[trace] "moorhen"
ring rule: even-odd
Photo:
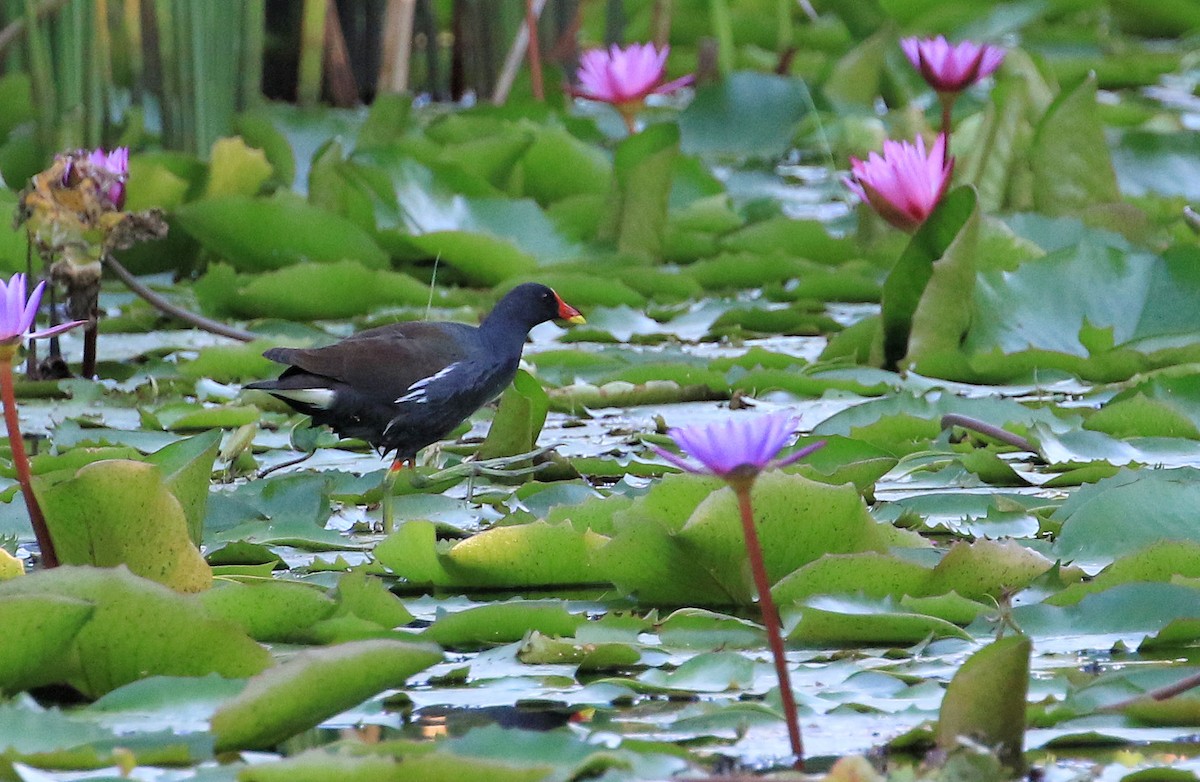
[[[475,411],[501,393],[514,379],[528,333],[534,326],[554,318],[583,324],[583,316],[547,286],[528,282],[514,288],[504,295],[478,327],[452,322],[402,322],[366,330],[328,346],[316,348],[272,348],[264,352],[264,357],[288,366],[276,380],[251,382],[245,388],[264,390],[344,437],[355,437],[367,441],[383,455],[396,454],[389,476],[413,459],[420,449],[444,437]]]

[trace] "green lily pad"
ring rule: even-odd
[[[111,460],[89,464],[79,470],[73,478],[52,485],[40,484],[36,491],[60,560],[66,564],[107,567],[125,564],[136,574],[186,592],[206,590],[212,583],[212,572],[190,537],[187,513],[155,465],[135,461]]]
[[[302,261],[322,263],[353,259],[370,268],[381,268],[387,263],[387,257],[368,235],[351,223],[334,214],[291,198],[257,199],[241,196],[226,196],[195,201],[178,209],[176,217],[183,228],[198,239],[205,247],[225,259],[237,269],[243,271],[263,271],[287,267]],[[263,236],[273,237],[270,243],[261,242]]]
[[[475,648],[518,641],[532,630],[550,637],[572,637],[579,626],[587,621],[584,616],[568,612],[561,601],[514,600],[469,608],[451,613],[440,613],[422,636],[449,648]]]
[[[1052,549],[1055,556],[1092,570],[1107,565],[1120,557],[1165,540],[1191,544],[1200,540],[1192,509],[1198,507],[1200,486],[1195,468],[1174,470],[1123,471],[1114,476],[1080,488],[1054,513],[1051,519],[1062,523],[1062,529]]]
[[[195,598],[181,595],[157,583],[135,576],[122,567],[114,570],[65,566],[0,583],[0,600],[10,596],[54,596],[89,602],[96,607],[89,620],[73,638],[70,654],[63,660],[46,662],[47,679],[69,684],[92,698],[149,675],[199,676],[214,672],[227,677],[243,677],[257,673],[271,663],[267,651],[230,622],[211,617]]]
[[[693,100],[678,118],[683,151],[693,154],[764,157],[774,158],[783,153],[792,137],[794,128],[805,115],[812,103],[806,84],[797,79],[752,72],[736,72],[717,83],[699,87]],[[747,117],[754,117],[754,122],[748,124]]]
[[[670,124],[656,124],[623,140],[617,147],[614,164],[613,183],[606,210],[599,227],[598,238],[613,243],[620,253],[655,258],[660,254],[670,192],[672,168],[679,149],[679,128]]]
[[[694,505],[683,502],[664,519],[639,502],[620,514],[616,535],[595,555],[598,566],[617,587],[647,604],[750,604],[752,595],[736,498],[731,490],[721,489]],[[790,474],[770,472],[758,477],[751,496],[769,578],[774,581],[826,554],[884,550],[889,546],[925,546],[919,536],[874,522],[853,486],[835,487]],[[703,483],[665,481],[643,499],[680,495],[703,488]],[[687,513],[693,509],[683,526],[677,526],[678,514]]]
[[[385,689],[403,686],[408,677],[443,659],[441,650],[433,645],[384,640],[368,640],[299,652],[284,663],[251,678],[243,691],[225,704],[212,717],[212,728],[217,752],[244,749],[270,749],[282,741],[331,717]]]
[[[276,580],[269,577],[265,579],[246,579],[242,581],[218,580],[214,588],[199,595],[199,600],[213,616],[228,619],[242,627],[250,637],[263,642],[280,642],[294,639],[312,624],[333,614],[337,605],[321,590],[310,585]]]
[[[1026,696],[1028,688],[1032,642],[1027,636],[1016,636],[997,641],[972,654],[951,679],[940,709],[936,734],[938,746],[946,750],[954,749],[964,741],[972,741],[993,749],[1004,763],[1018,771],[1024,768],[1023,750],[1026,720]]]
[[[968,634],[956,625],[942,619],[909,611],[898,606],[889,598],[878,600],[842,597],[814,597],[791,609],[783,609],[785,625],[792,627],[787,633],[788,642],[811,646],[871,644],[913,644],[931,636],[938,638],[970,638]]]
[[[94,612],[94,605],[86,600],[63,595],[47,594],[13,594],[0,598],[0,624],[11,637],[20,641],[0,646],[0,693],[13,694],[32,687],[57,681],[59,674],[57,663],[64,661],[72,643],[79,631],[91,618]]]

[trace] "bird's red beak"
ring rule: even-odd
[[[568,304],[555,292],[555,296],[558,303],[558,308],[557,317],[570,323],[575,324],[583,324],[587,322],[578,310]]]

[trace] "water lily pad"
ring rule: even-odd
[[[227,677],[241,677],[257,673],[269,664],[269,653],[229,621],[215,619],[192,597],[181,595],[157,583],[135,576],[123,568],[113,570],[65,566],[0,583],[0,600],[8,596],[59,596],[89,602],[96,607],[90,618],[74,637],[70,656],[56,663],[46,662],[56,681],[67,683],[92,698],[148,675],[198,676],[215,672]]]
[[[958,746],[964,741],[975,741],[994,750],[1004,763],[1018,770],[1024,767],[1023,751],[1026,720],[1025,716],[1032,642],[1027,636],[1016,636],[997,641],[972,654],[951,679],[940,709],[936,736],[938,746],[948,750]]]
[[[183,228],[198,239],[205,247],[225,259],[237,269],[245,271],[263,271],[282,268],[303,261],[321,263],[352,259],[370,268],[381,268],[387,263],[387,257],[368,235],[351,223],[334,214],[291,198],[257,199],[241,196],[226,196],[195,201],[179,209],[176,216]],[[269,245],[261,241],[261,236],[272,236]]]
[[[388,590],[381,579],[362,570],[356,570],[344,574],[339,578],[336,592],[339,608],[356,616],[390,629],[407,625],[413,620],[413,616],[404,606],[400,599]]]
[[[1022,630],[1038,640],[1039,649],[1047,652],[1099,648],[1107,649],[1118,643],[1136,647],[1149,637],[1161,631],[1176,620],[1189,620],[1195,617],[1194,602],[1200,593],[1195,587],[1161,583],[1135,583],[1116,584],[1106,590],[1085,596],[1078,603],[1061,607],[1041,604],[1013,608],[1013,619]],[[1200,628],[1193,627],[1190,636],[1178,639],[1176,645],[1189,643],[1200,635]]]
[[[561,601],[512,600],[507,602],[490,604],[439,615],[422,636],[449,648],[474,648],[517,641],[532,629],[551,637],[571,637],[586,618],[581,615],[569,613]]]
[[[797,79],[752,72],[736,72],[717,83],[698,88],[694,99],[678,118],[684,152],[712,155],[746,156],[774,158],[784,152],[795,126],[805,115],[812,102],[806,85]],[[754,117],[754,123],[747,123],[747,117]]]
[[[1177,577],[1190,578],[1200,577],[1200,542],[1190,541],[1161,541],[1118,558],[1088,581],[1071,584],[1064,589],[1047,597],[1045,602],[1050,605],[1064,606],[1076,603],[1086,595],[1102,591],[1118,584],[1133,582],[1171,582]]]
[[[430,288],[407,275],[378,269],[369,269],[357,260],[346,259],[325,264],[298,264],[274,271],[251,276],[234,274],[229,266],[219,264],[210,267],[208,273],[194,285],[197,295],[207,311],[240,317],[272,317],[305,321],[348,317],[365,313],[382,306],[423,305],[430,299]]]
[[[148,456],[146,461],[159,467],[163,474],[165,484],[178,500],[187,520],[189,536],[195,545],[199,546],[203,536],[203,522],[205,515],[213,466],[221,440],[221,430],[215,429],[174,443]]]
[[[1050,107],[1037,126],[1030,155],[1030,163],[1033,174],[1033,198],[1039,211],[1049,214],[1064,214],[1096,204],[1116,201],[1119,195],[1116,175],[1096,109],[1096,79],[1090,76],[1070,90],[1063,92]]]
[[[312,624],[333,614],[337,604],[320,589],[310,585],[276,580],[269,577],[265,579],[250,579],[239,581],[218,580],[214,588],[200,595],[199,600],[213,616],[231,620],[243,628],[250,637],[263,642],[275,642],[291,640]]]
[[[521,173],[521,193],[533,198],[544,206],[571,196],[583,194],[603,194],[608,190],[611,176],[611,162],[593,146],[584,143],[564,129],[552,126],[539,129],[532,143],[516,165]],[[570,170],[573,174],[567,178],[562,175],[563,170]]]
[[[262,150],[252,148],[240,137],[217,139],[210,152],[209,174],[204,197],[209,198],[225,196],[255,196],[273,172]]]
[[[843,597],[814,597],[793,608],[783,610],[785,624],[792,628],[786,633],[789,642],[815,646],[867,644],[912,644],[931,636],[937,638],[970,638],[966,632],[950,622],[931,616],[915,613],[899,607],[889,598],[878,600]]]
[[[873,598],[926,594],[925,587],[932,569],[879,551],[848,554],[828,554],[803,566],[784,577],[772,589],[772,594],[779,605],[796,602],[818,594],[861,594]]]
[[[269,749],[285,739],[311,727],[385,689],[403,686],[408,677],[441,660],[442,651],[434,645],[382,640],[370,640],[302,651],[285,662],[250,679],[242,692],[217,710],[212,719],[217,752],[244,749]]]
[[[72,478],[52,485],[40,484],[37,493],[61,563],[110,567],[123,564],[136,574],[186,592],[206,590],[212,583],[211,570],[190,538],[187,514],[156,466],[141,461],[111,460],[85,465]]]
[[[680,504],[682,513],[694,506],[686,523],[674,529],[646,512],[646,506],[637,504],[622,513],[615,536],[596,554],[599,567],[622,591],[635,595],[643,604],[750,604],[751,590],[736,500],[731,490],[723,489],[712,493],[697,505]],[[852,486],[835,487],[790,474],[767,473],[759,477],[752,494],[757,524],[769,577],[775,582],[795,569],[826,554],[885,549],[889,545],[906,546],[923,545],[918,536],[875,523]],[[658,488],[661,498],[678,492],[684,498],[688,483],[675,483],[669,492],[666,480]]]
[[[1094,571],[1118,558],[1160,541],[1197,542],[1200,538],[1193,509],[1200,507],[1198,472],[1190,467],[1176,470],[1123,471],[1117,475],[1080,488],[1051,517],[1063,524],[1052,550],[1056,556]]]
[[[661,250],[663,228],[666,222],[671,180],[670,175],[679,147],[679,128],[669,124],[655,124],[640,133],[629,136],[619,144],[615,154],[613,184],[606,210],[597,235],[602,240],[612,242],[620,253],[656,258]]]
[[[90,620],[94,612],[94,605],[86,600],[56,594],[13,594],[0,598],[0,624],[11,637],[20,641],[0,646],[0,692],[13,694],[38,685],[51,683],[59,680],[58,664],[65,660],[72,643],[80,629]]]

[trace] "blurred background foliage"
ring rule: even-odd
[[[59,151],[83,147],[131,147],[130,210],[162,207],[173,229],[167,239],[119,255],[134,272],[201,273],[216,259],[232,263],[197,294],[208,311],[244,317],[318,315],[259,307],[239,274],[275,271],[297,259],[355,263],[362,275],[386,262],[426,283],[420,265],[440,256],[452,267],[446,281],[483,285],[512,282],[542,266],[596,257],[597,245],[660,262],[691,263],[714,255],[723,232],[757,224],[780,211],[768,199],[743,198],[734,213],[702,200],[734,190],[746,176],[719,183],[699,161],[733,157],[742,169],[764,169],[786,157],[836,170],[890,136],[908,137],[927,127],[928,93],[895,44],[899,35],[941,33],[1020,46],[1010,65],[1028,96],[989,107],[984,96],[968,96],[955,109],[964,116],[1008,110],[1031,112],[1093,71],[1100,90],[1154,85],[1163,74],[1185,70],[1198,47],[1200,4],[1190,0],[1034,0],[955,3],[938,0],[105,0],[3,0],[0,4],[0,166],[6,202]],[[613,234],[614,147],[621,133],[602,109],[579,110],[563,91],[584,47],[646,40],[672,44],[668,76],[695,72],[698,85],[726,84],[725,92],[700,93],[680,119],[683,155],[675,157],[672,138],[658,139],[658,166],[670,175],[670,209],[645,240]],[[1150,126],[1156,108],[1137,97],[1098,106],[1107,126]],[[0,268],[25,269],[24,236],[0,226]],[[526,54],[525,19],[536,17],[544,96],[539,101]],[[1022,206],[1002,201],[1019,174],[1007,174],[991,206]],[[469,199],[469,213],[443,220],[457,198]],[[425,294],[389,277],[413,304]],[[839,202],[835,177],[823,197]],[[347,294],[369,308],[379,299]],[[487,257],[490,267],[471,266],[471,257]],[[283,247],[261,249],[264,235]],[[777,79],[745,78],[746,70]]]

